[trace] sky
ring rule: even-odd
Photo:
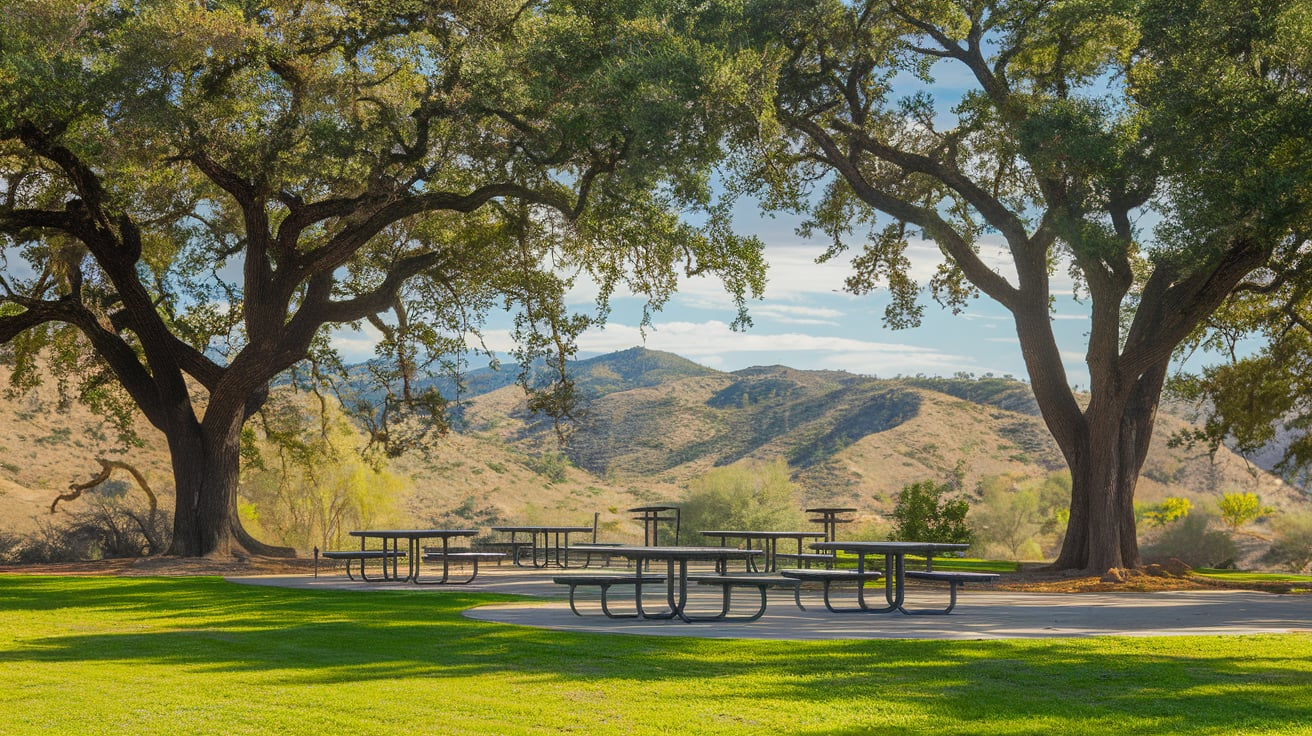
[[[640,346],[674,353],[711,368],[728,372],[761,365],[784,365],[801,369],[829,369],[880,377],[915,375],[951,376],[960,373],[1026,378],[1014,326],[1007,311],[984,296],[974,301],[963,314],[954,315],[924,296],[925,316],[920,328],[889,330],[882,323],[887,294],[879,292],[857,297],[844,291],[844,280],[851,271],[849,258],[841,257],[820,265],[814,261],[827,247],[822,239],[805,239],[796,234],[797,219],[763,216],[749,203],[736,211],[736,229],[742,234],[755,234],[763,241],[769,271],[763,298],[747,303],[753,326],[735,332],[730,326],[737,314],[732,299],[714,277],[687,278],[647,330],[640,329],[643,300],[630,296],[613,296],[611,313],[605,327],[589,329],[578,341],[580,359]],[[1054,277],[1057,302],[1053,318],[1071,383],[1077,387],[1089,384],[1083,358],[1089,321],[1086,305],[1072,299],[1069,285]],[[942,258],[933,243],[913,241],[910,253],[918,283],[925,284]],[[336,344],[351,361],[371,358],[372,336],[367,333],[339,333]],[[508,322],[491,321],[484,333],[489,348],[507,352],[512,345]],[[567,297],[572,310],[589,313],[595,310],[596,287],[579,284]],[[1000,252],[994,257],[1000,271],[1006,273]]]
[[[758,236],[764,244],[769,276],[763,298],[748,304],[752,327],[736,332],[729,327],[738,314],[732,300],[713,277],[686,279],[646,331],[640,329],[643,299],[614,295],[606,326],[591,329],[578,340],[579,359],[640,346],[675,353],[713,369],[728,371],[763,365],[784,365],[801,369],[826,369],[887,378],[902,375],[951,376],[960,373],[1027,378],[1010,313],[985,296],[974,301],[964,313],[954,315],[923,294],[924,318],[920,327],[894,331],[883,326],[886,291],[856,297],[844,291],[844,280],[850,272],[850,253],[820,265],[814,261],[828,246],[823,238],[805,239],[796,233],[801,217],[763,216],[753,201],[741,201],[735,209],[735,231]],[[1078,389],[1089,384],[1084,358],[1089,321],[1087,305],[1076,301],[1063,271],[1058,271],[1051,282],[1056,300],[1053,322],[1070,383]],[[932,87],[903,74],[892,83],[907,93],[924,90],[938,98],[942,127],[951,127],[950,108],[973,83],[966,70],[947,63],[935,65]],[[934,243],[913,241],[910,254],[916,281],[923,286],[943,259]],[[350,361],[372,358],[373,334],[339,333],[335,344]],[[504,353],[512,347],[508,319],[489,324],[484,334],[489,348]],[[587,313],[595,310],[596,286],[579,283],[567,299],[574,310]],[[1002,274],[1011,272],[999,240],[982,244],[982,255]]]

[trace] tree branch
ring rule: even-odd
[[[870,185],[853,162],[846,158],[831,137],[817,124],[812,121],[789,116],[787,122],[813,140],[825,153],[825,162],[840,173],[863,201],[893,217],[919,226],[950,254],[969,280],[989,296],[1010,309],[1018,307],[1020,295],[1014,287],[980,260],[968,241],[932,209],[915,205],[888,194]]]

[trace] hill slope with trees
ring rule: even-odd
[[[529,415],[521,388],[497,382],[497,372],[485,372],[465,385],[490,387],[460,399],[461,418],[449,434],[389,464],[389,472],[405,480],[392,498],[375,509],[377,523],[489,526],[500,522],[591,523],[596,513],[603,536],[623,538],[641,534],[624,510],[639,504],[682,499],[689,487],[713,469],[747,462],[772,463],[782,458],[799,491],[799,504],[842,504],[859,508],[861,520],[878,526],[904,485],[925,480],[960,482],[977,503],[984,487],[1013,488],[1063,472],[1060,454],[1037,415],[1025,384],[1003,378],[873,378],[835,371],[804,371],[781,366],[757,367],[735,372],[717,372],[668,353],[637,348],[577,362],[570,367],[585,399],[562,447],[550,423]],[[0,400],[0,419],[16,429],[0,439],[6,459],[0,467],[0,531],[28,535],[77,511],[86,500],[61,504],[58,516],[49,514],[50,502],[71,484],[91,477],[99,456],[127,459],[141,468],[162,496],[171,497],[167,459],[149,435],[141,449],[116,450],[112,434],[85,410],[54,411],[52,396]],[[1308,504],[1304,494],[1225,450],[1212,459],[1203,451],[1167,447],[1168,436],[1187,426],[1182,418],[1163,412],[1139,488],[1139,501],[1150,505],[1171,496],[1191,498],[1201,508],[1227,492],[1255,492],[1272,507],[1285,509]]]

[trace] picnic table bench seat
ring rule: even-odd
[[[518,565],[523,557],[525,549],[532,550],[533,542],[525,541],[479,541],[472,544],[472,550],[478,552],[500,552],[514,564]]]
[[[767,600],[767,588],[786,588],[792,590],[795,603],[799,609],[805,611],[800,598],[801,580],[780,575],[690,575],[687,580],[702,585],[721,587],[723,595],[722,608],[719,614],[710,616],[700,616],[693,619],[700,621],[730,620],[735,621],[753,621],[758,619],[765,613]],[[758,610],[751,614],[738,616],[729,616],[731,605],[731,591],[735,588],[757,588],[760,595],[760,604]]]
[[[613,552],[613,548],[625,546],[621,543],[613,542],[580,542],[569,545],[568,554],[573,555],[584,555],[583,567],[590,567],[593,555],[601,557],[604,562],[604,566],[609,567],[612,559],[616,556]]]
[[[903,613],[910,615],[941,615],[950,613],[956,604],[958,586],[968,583],[993,583],[999,578],[999,574],[962,571],[913,571],[909,570],[904,573],[907,579],[935,582],[945,582],[949,584],[950,598],[948,606],[942,610],[929,609],[913,610],[902,609]]]
[[[667,579],[662,575],[642,575],[636,574],[608,575],[589,574],[575,575],[560,575],[552,577],[554,583],[569,586],[569,603],[571,610],[575,615],[584,616],[576,607],[576,590],[580,587],[597,587],[600,591],[600,602],[603,613],[610,618],[638,618],[641,614],[640,610],[630,613],[617,613],[611,610],[608,603],[608,590],[615,585],[632,586],[664,583]]]
[[[832,585],[836,583],[851,583],[861,586],[870,581],[878,580],[883,576],[882,572],[873,570],[862,572],[852,569],[828,569],[807,568],[803,569],[785,569],[779,571],[782,576],[796,579],[802,582],[820,582],[823,586],[823,597],[826,608],[832,612],[843,612],[850,609],[840,609],[833,606],[830,598]]]
[[[344,560],[346,564],[346,572],[349,579],[355,580],[352,570],[352,561],[358,563],[358,571],[361,579],[372,582],[365,573],[364,564],[366,560],[381,560],[384,567],[384,579],[386,579],[386,565],[389,560],[393,561],[409,556],[406,550],[360,550],[329,550],[320,552],[320,556],[334,560]]]
[[[776,552],[774,556],[776,560],[782,559],[793,560],[798,564],[803,565],[809,568],[812,563],[831,564],[836,560],[835,555],[824,553],[794,553]]]
[[[434,562],[442,562],[445,566],[453,562],[472,564],[472,569],[469,577],[462,581],[446,581],[446,568],[444,567],[443,582],[466,583],[477,578],[479,562],[484,561],[500,561],[506,557],[506,553],[498,552],[462,550],[451,550],[444,552],[439,549],[430,550],[426,549],[423,554],[423,560]]]

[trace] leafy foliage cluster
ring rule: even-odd
[[[926,480],[904,486],[898,494],[896,504],[890,515],[894,523],[893,535],[896,540],[953,543],[971,543],[975,533],[966,522],[970,506],[969,502],[959,494],[955,486],[949,483],[941,484]]]
[[[1192,503],[1189,499],[1181,497],[1167,497],[1161,503],[1150,505],[1136,505],[1136,514],[1153,527],[1161,527],[1188,516],[1193,507]]]
[[[1275,511],[1272,507],[1264,506],[1256,493],[1250,492],[1229,492],[1223,494],[1218,504],[1222,520],[1232,531],[1236,531],[1243,526]]]
[[[331,399],[283,391],[274,394],[247,436],[247,460],[239,491],[243,500],[239,507],[245,521],[272,540],[307,553],[311,548],[340,549],[348,542],[348,530],[381,526],[395,515],[394,502],[410,481],[391,472],[382,457],[366,462],[367,437]]]
[[[685,529],[698,530],[707,529],[788,530],[797,528],[804,520],[798,490],[791,480],[788,466],[781,458],[769,463],[745,462],[713,469],[691,483],[681,507],[681,523]]]
[[[1028,560],[1050,559],[1060,545],[1069,512],[1070,478],[1069,473],[1055,473],[1043,478],[1024,480],[1008,476],[999,476],[982,479],[978,489],[979,499],[971,505],[969,519],[976,543],[981,545],[980,554],[1003,559]]]

